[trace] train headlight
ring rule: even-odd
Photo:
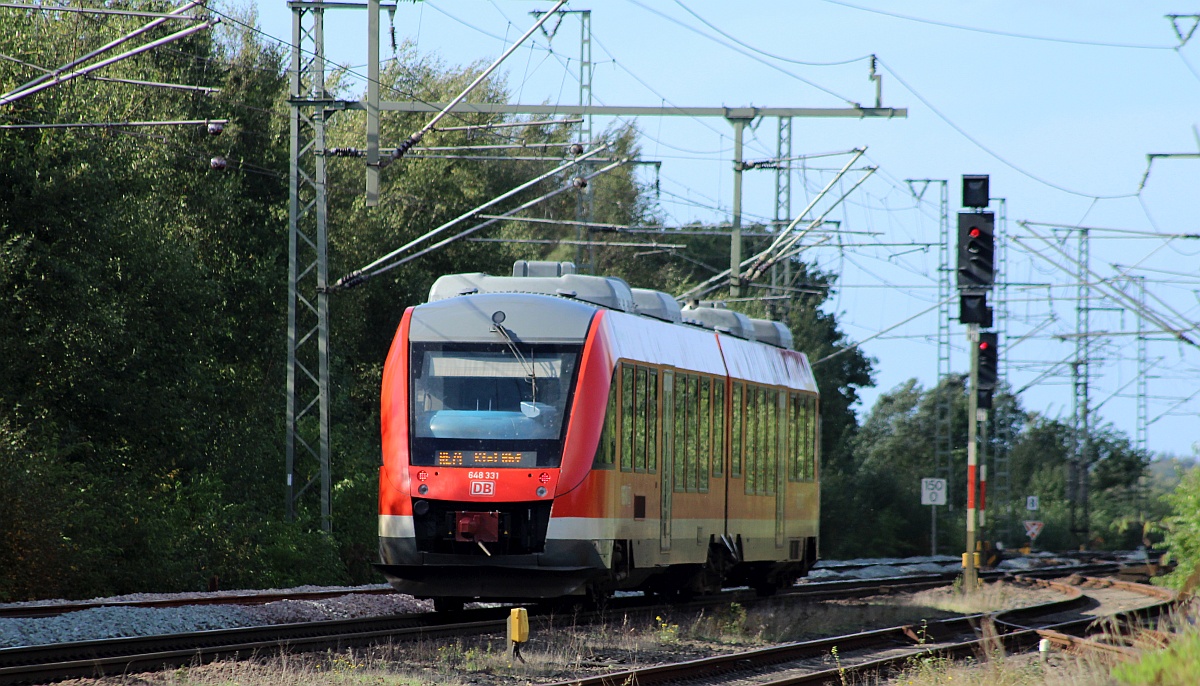
[[[419,494],[424,495],[428,493],[429,489],[428,484],[421,484],[417,490]]]
[[[545,497],[548,492],[545,486],[540,486],[536,489],[536,493],[538,497]]]

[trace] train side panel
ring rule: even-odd
[[[819,502],[815,468],[816,384],[806,358],[800,353],[756,344],[720,334],[720,341],[730,379],[730,426],[728,522],[729,534],[739,540],[743,563],[795,562],[797,567],[806,569],[815,562],[818,532]]]
[[[698,371],[723,380],[724,370],[712,333],[616,312],[607,312],[588,344],[607,351],[611,364],[608,379],[589,382],[589,395],[608,404],[594,415],[605,420],[605,445],[597,445],[590,475],[579,488],[559,495],[555,520],[593,532],[610,553],[616,544],[618,560],[634,578],[646,576],[629,570],[651,570],[675,564],[703,564],[707,556],[709,537],[724,531],[723,484],[705,494],[675,487],[673,449],[674,394],[668,392],[675,378]],[[602,397],[596,391],[602,388],[608,392]]]

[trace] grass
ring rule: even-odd
[[[1123,684],[1166,686],[1194,686],[1200,682],[1200,608],[1194,601],[1178,610],[1160,624],[1160,629],[1167,631],[1146,632],[1135,638],[1135,644],[1144,650],[1140,659],[1118,665],[1112,674]]]
[[[1122,661],[1113,656],[1088,654],[1077,656],[1053,652],[1046,662],[1028,654],[1006,657],[999,654],[970,663],[957,664],[935,658],[912,661],[900,676],[874,683],[910,686],[1145,686],[1195,686],[1200,683],[1200,608],[1194,601],[1159,621],[1155,629],[1135,630],[1127,643],[1144,651],[1138,659]],[[1122,642],[1118,626],[1110,625],[1107,631],[1111,642]]]
[[[865,683],[893,686],[1115,686],[1116,682],[1109,676],[1110,665],[1098,660],[1069,657],[1056,657],[1044,664],[1028,656],[1006,658],[995,656],[986,660],[973,660],[957,663],[937,658],[913,661],[898,675],[889,679]]]
[[[963,593],[959,579],[952,587],[927,590],[898,598],[891,601],[906,605],[931,608],[945,612],[968,615],[1014,609],[1045,601],[1045,596],[1021,586],[1017,586],[1001,581],[984,585],[973,593]]]

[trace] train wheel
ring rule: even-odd
[[[755,590],[757,596],[762,597],[769,597],[775,595],[778,590],[777,585],[771,582],[764,582],[753,585],[753,589]]]
[[[690,588],[660,588],[652,591],[652,593],[660,602],[669,604],[684,603],[694,600],[697,594],[695,590]]]
[[[605,610],[613,596],[613,592],[611,588],[597,584],[590,589],[589,596],[591,603],[599,610]]]
[[[463,610],[465,605],[465,600],[460,598],[438,597],[433,599],[435,612],[458,612]]]

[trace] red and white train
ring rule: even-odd
[[[791,335],[783,325],[716,308],[680,309],[668,294],[629,287],[618,278],[575,275],[569,263],[517,262],[513,277],[465,274],[442,276],[431,289],[429,302],[405,311],[385,364],[382,388],[382,465],[380,480],[380,570],[397,590],[433,600],[439,608],[454,608],[469,600],[530,600],[638,589],[656,593],[701,593],[732,585],[749,585],[766,594],[803,576],[818,558],[818,391],[806,356],[791,349]]]

